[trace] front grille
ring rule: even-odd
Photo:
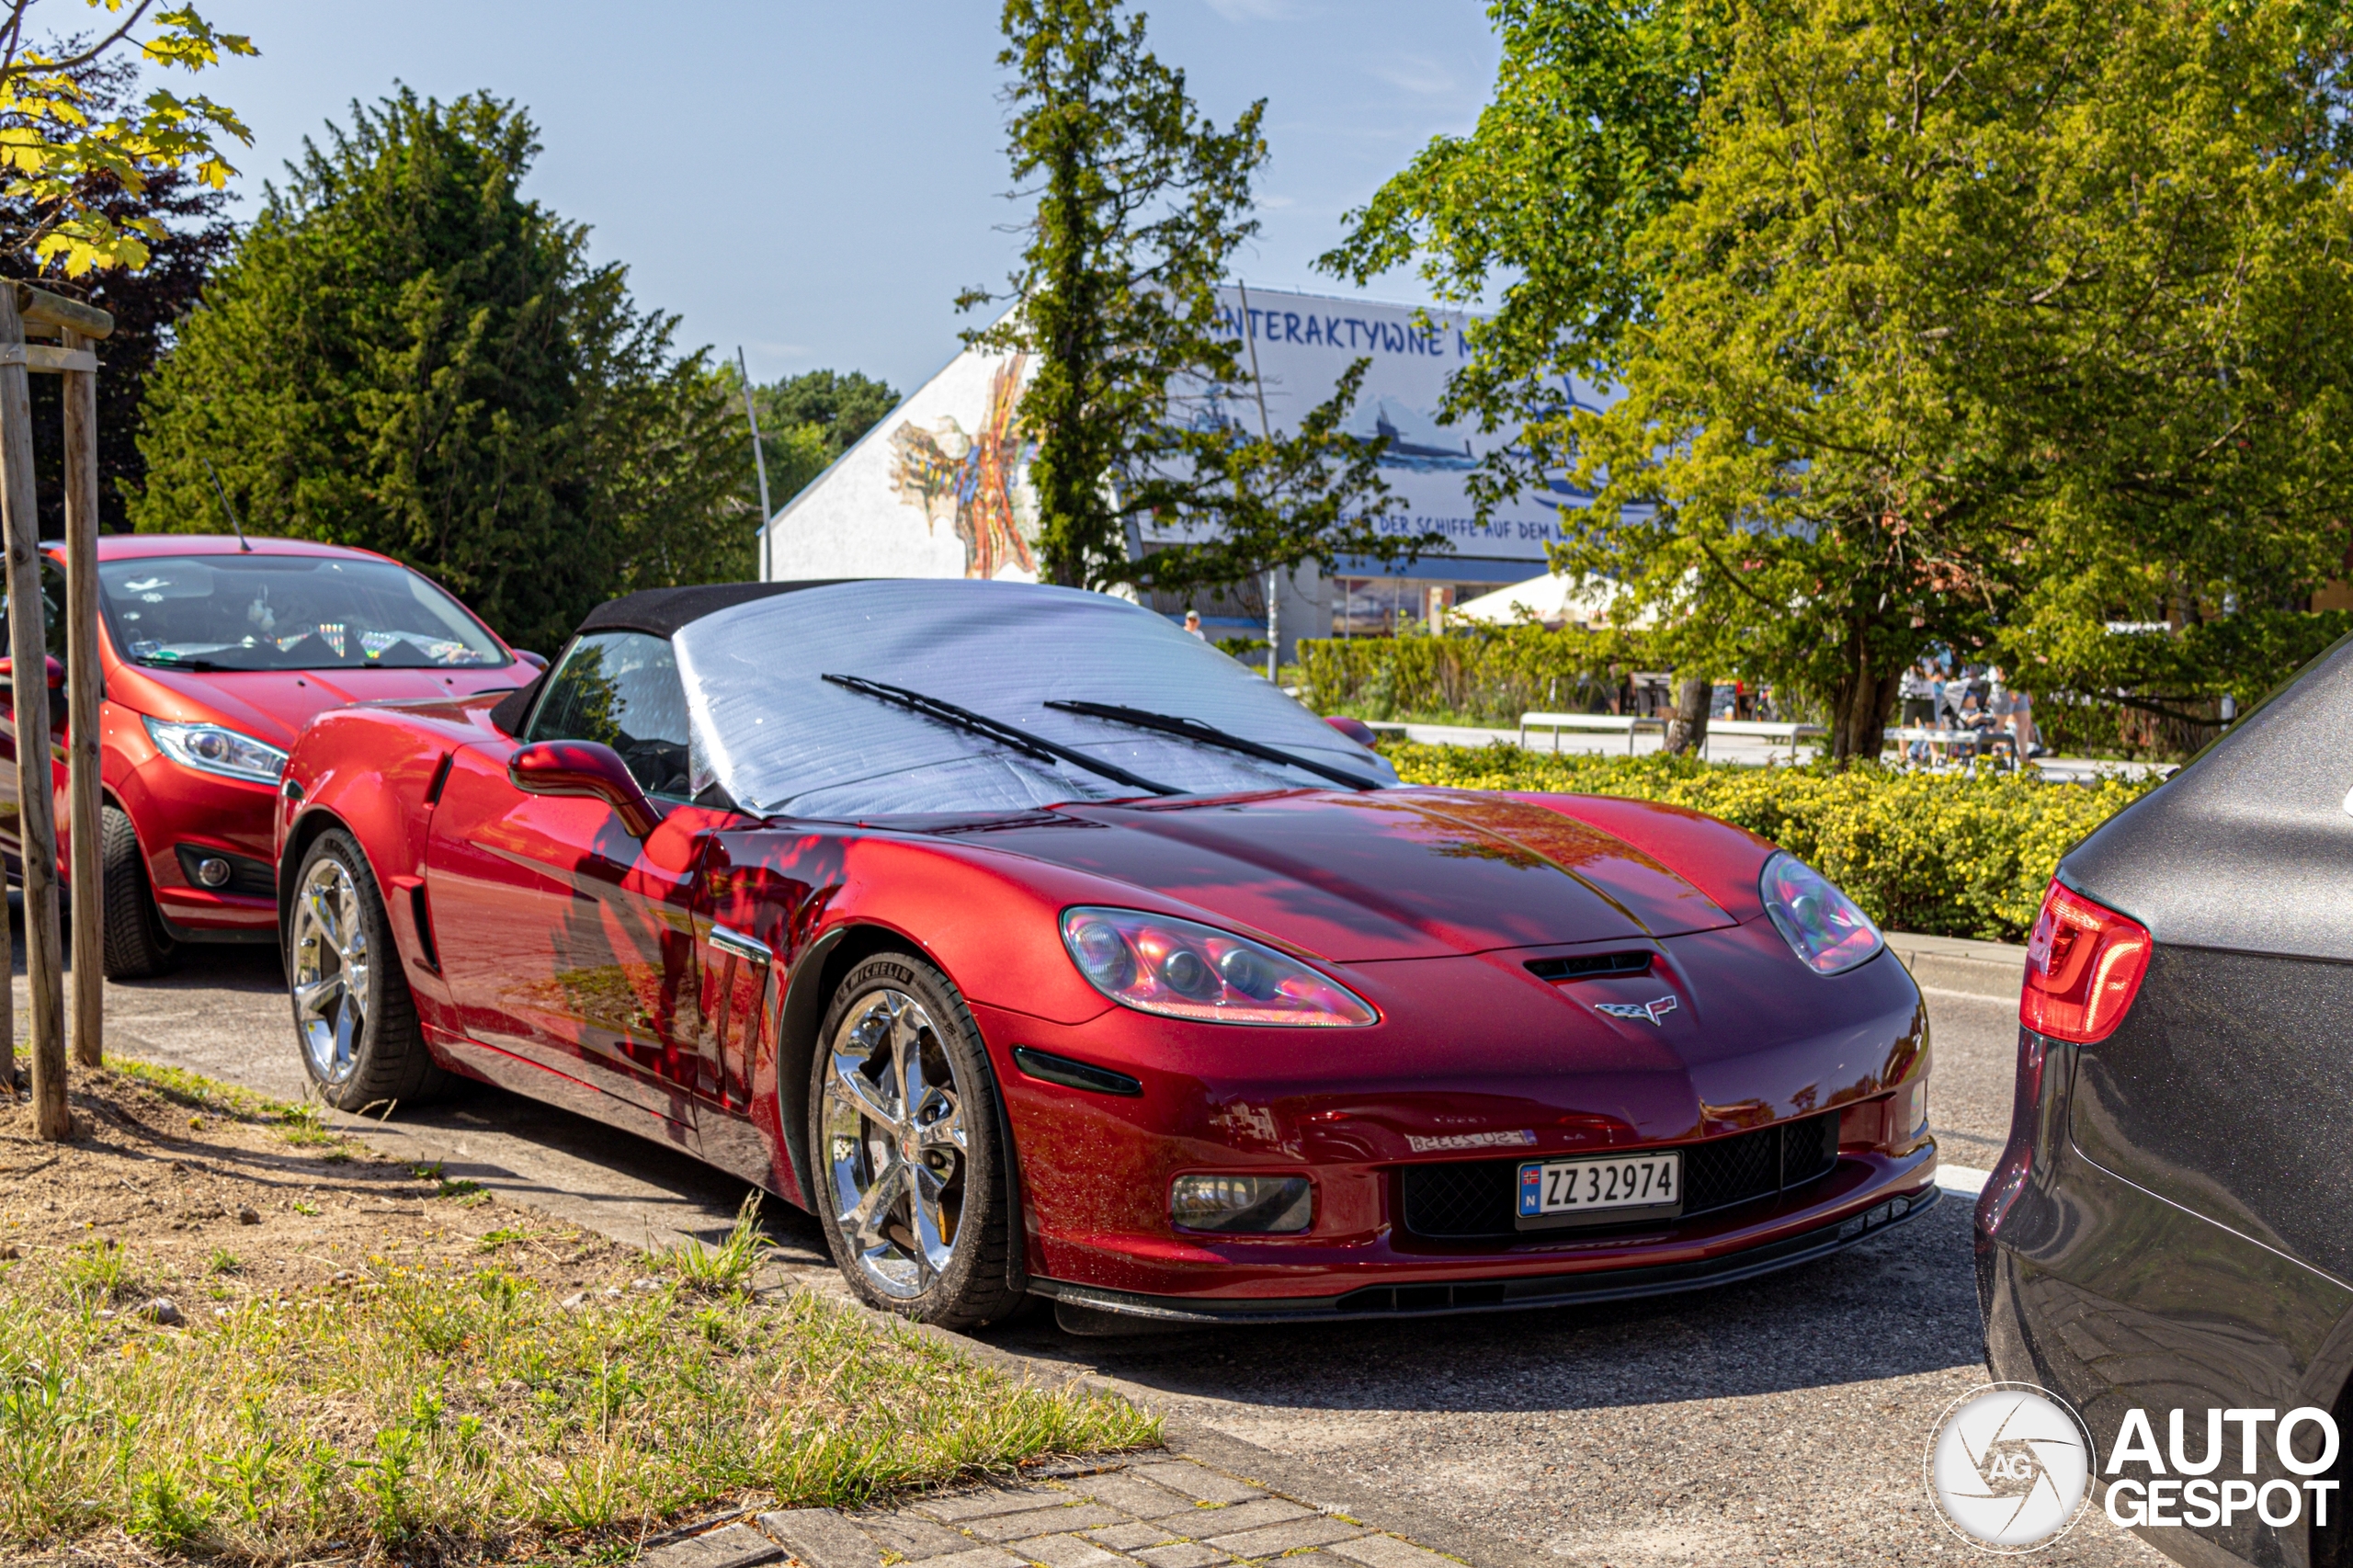
[[[1831,1113],[1684,1146],[1685,1218],[1776,1195],[1820,1178],[1836,1165],[1840,1113]],[[1517,1236],[1517,1160],[1481,1160],[1411,1165],[1401,1171],[1402,1218],[1404,1230],[1426,1238],[1453,1240]]]

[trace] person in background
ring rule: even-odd
[[[1990,671],[1991,684],[1987,709],[1997,725],[2006,726],[2013,742],[2016,756],[2020,763],[2041,752],[2036,742],[2030,698],[2027,693],[2010,687],[2001,668],[1997,666]]]
[[[1901,710],[1900,723],[1903,728],[1934,728],[1937,722],[1938,693],[1934,664],[1924,655],[1915,665],[1906,670],[1900,681]],[[1929,743],[1915,738],[1907,746],[1907,756],[1916,765],[1927,758]]]
[[[1206,640],[1199,615],[1197,610],[1188,609],[1184,619],[1184,630],[1196,639]]]

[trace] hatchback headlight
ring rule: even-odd
[[[143,723],[157,747],[174,760],[194,769],[221,776],[269,784],[277,783],[288,762],[288,753],[236,731],[217,725],[167,722],[142,715]]]
[[[1258,943],[1198,923],[1118,908],[1081,907],[1066,911],[1061,923],[1063,940],[1074,964],[1092,985],[1115,1002],[1145,1012],[1216,1023],[1311,1027],[1360,1027],[1377,1022],[1377,1015],[1360,998],[1302,962]]]
[[[1817,871],[1785,852],[1777,852],[1767,861],[1760,878],[1760,896],[1774,924],[1800,959],[1817,972],[1829,976],[1855,967],[1876,954],[1883,944],[1876,926],[1846,894]]]

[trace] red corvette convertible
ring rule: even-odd
[[[1824,1256],[1932,1203],[1935,1149],[1926,1131],[1927,1022],[1918,991],[1866,917],[1819,874],[1749,834],[1688,812],[1612,799],[1401,788],[1387,765],[1221,653],[1142,608],[1094,593],[981,582],[898,581],[698,587],[632,595],[594,611],[550,673],[505,697],[379,704],[322,714],[297,740],[281,785],[278,874],[300,1050],[324,1096],[348,1109],[419,1098],[453,1073],[487,1080],[680,1146],[818,1214],[849,1283],[872,1303],[951,1324],[999,1320],[1031,1294],[1055,1298],[1068,1320],[1299,1321],[1544,1305],[1663,1292],[1748,1277]]]

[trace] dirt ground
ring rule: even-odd
[[[75,1069],[71,1085],[75,1139],[61,1144],[37,1141],[29,1103],[0,1094],[0,1257],[97,1267],[119,1248],[126,1271],[112,1293],[124,1311],[144,1312],[159,1297],[188,1319],[253,1296],[337,1289],[358,1281],[369,1258],[454,1262],[495,1251],[502,1265],[555,1292],[625,1288],[642,1256],[426,1168],[398,1163],[323,1129],[306,1110],[241,1095],[226,1100],[187,1080],[154,1081],[126,1071]]]

